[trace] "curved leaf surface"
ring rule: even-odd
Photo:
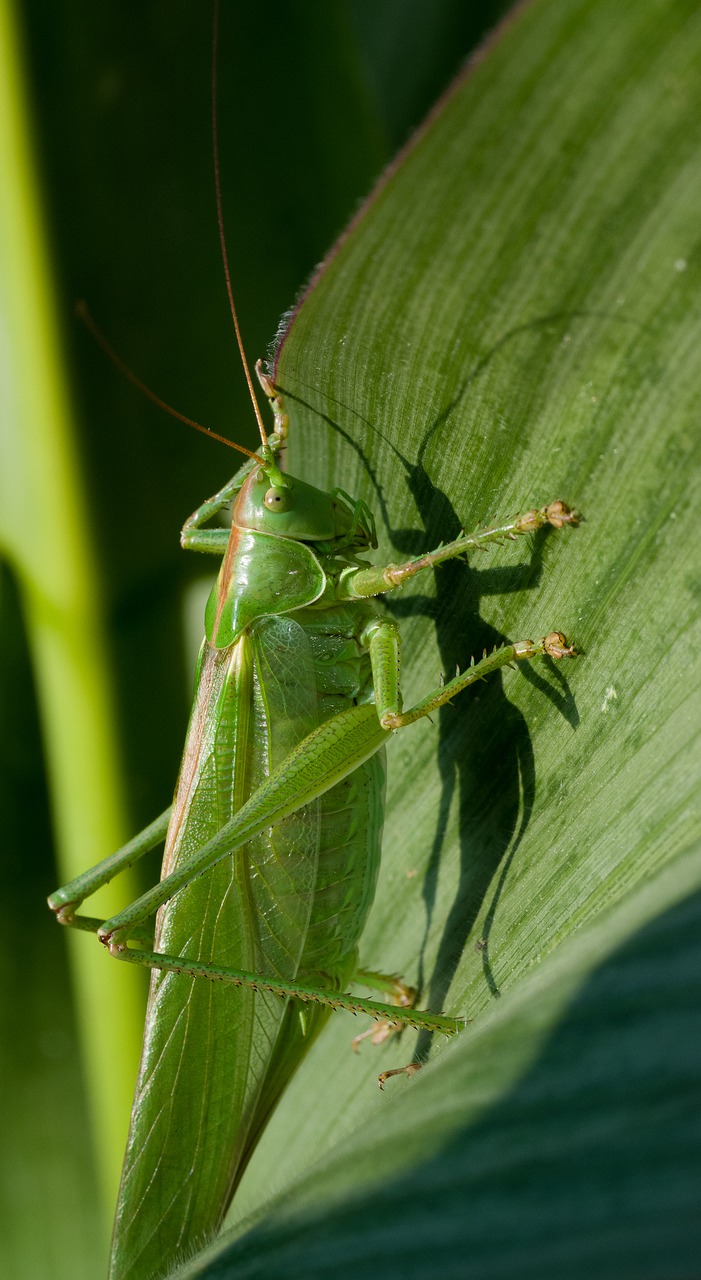
[[[351,1019],[338,1015],[308,1057],[269,1127],[242,1186],[233,1235],[178,1273],[181,1277],[462,1276],[681,1276],[691,1273],[699,1242],[690,1207],[699,1187],[692,1156],[691,1095],[698,1082],[698,810],[694,800],[698,765],[698,482],[701,361],[698,348],[701,215],[701,14],[695,2],[540,0],[520,10],[447,96],[323,267],[285,333],[276,372],[293,417],[290,470],[366,497],[378,514],[383,556],[397,560],[492,519],[562,496],[585,511],[583,527],[490,551],[471,565],[446,567],[394,605],[405,634],[404,689],[408,704],[493,642],[561,629],[584,650],[576,664],[526,666],[497,678],[394,740],[383,872],[362,961],[420,983],[424,1002],[474,1019],[455,1043],[400,1042],[350,1055]],[[408,1060],[415,1051],[429,1063],[416,1080],[394,1081],[381,1096],[371,1082],[379,1070]]]

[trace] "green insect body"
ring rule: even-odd
[[[359,638],[376,614],[373,605],[334,603],[329,559],[264,530],[287,517],[254,504],[270,486],[251,476],[238,496],[225,561],[207,610],[207,636],[201,656],[196,695],[162,868],[167,875],[206,843],[310,731],[339,712],[372,698],[371,672]],[[332,1010],[329,1005],[300,1005],[263,991],[243,990],[155,970],[152,979],[144,1053],[137,1089],[115,1233],[115,1275],[147,1274],[155,1259],[162,1261],[162,1240],[177,1247],[218,1226],[261,1130],[294,1069]],[[154,949],[193,959],[344,991],[357,969],[357,944],[374,892],[379,865],[385,754],[379,751],[326,792],[262,832],[184,890],[160,912]],[[345,509],[326,500],[321,521],[313,519],[317,492],[299,487],[313,505],[306,529],[303,517],[296,522],[296,537],[335,534],[329,519],[333,509],[345,516]],[[158,1240],[147,1237],[154,1214],[134,1215],[134,1206],[146,1196],[157,1197]],[[206,1042],[212,1042],[205,1079],[187,1067],[190,1056],[197,1063]],[[182,1163],[183,1134],[194,1128],[193,1142],[184,1144],[199,1172],[195,1181]],[[177,1061],[178,1087],[173,1093],[158,1086],[161,1070],[170,1081]]]
[[[276,460],[288,427],[281,399],[259,369],[259,377],[275,411],[276,430],[261,453],[185,523],[183,546],[224,556],[208,606],[194,702],[174,805],[133,842],[49,899],[62,923],[96,931],[117,957],[153,968],[143,1050],[116,1218],[111,1276],[116,1280],[156,1275],[217,1230],[253,1149],[287,1082],[334,1007],[367,1013],[392,1028],[407,1024],[450,1034],[464,1021],[410,1008],[412,993],[401,982],[358,970],[358,944],[374,894],[380,858],[385,770],[384,746],[392,732],[433,711],[476,680],[507,663],[545,653],[556,659],[575,653],[559,633],[498,648],[405,713],[400,706],[398,629],[372,600],[420,572],[477,546],[549,524],[557,529],[578,519],[561,501],[453,542],[402,566],[373,567],[363,557],[376,543],[373,514],[341,491],[325,494],[280,471]],[[167,836],[161,883],[107,923],[76,913],[84,898]],[[386,1002],[365,999],[347,992],[354,979],[388,993]],[[233,500],[232,532],[202,526]],[[156,914],[155,940],[143,941],[149,920]]]

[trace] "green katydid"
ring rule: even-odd
[[[576,652],[559,632],[500,647],[404,712],[400,698],[398,626],[373,601],[426,570],[504,537],[575,523],[577,516],[561,500],[454,541],[404,564],[374,567],[364,557],[376,544],[374,517],[367,506],[338,489],[326,494],[281,471],[279,459],[289,428],[282,397],[258,364],[258,379],[273,408],[275,430],[268,438],[258,408],[230,293],[234,325],[261,435],[261,447],[219,493],[199,507],[182,528],[183,547],[223,557],[221,570],[207,607],[194,702],[174,805],[119,851],[49,898],[61,923],[97,933],[114,956],[152,969],[143,1052],[116,1217],[111,1274],[114,1280],[158,1274],[217,1229],[270,1115],[297,1066],[334,1008],[367,1014],[387,1028],[411,1027],[451,1034],[465,1019],[412,1008],[414,993],[399,980],[359,969],[358,944],[373,897],[379,864],[383,814],[384,748],[392,733],[435,711],[473,683],[509,663],[544,654],[559,660]],[[84,899],[165,839],[162,881],[116,917],[104,922],[78,913]],[[352,981],[388,993],[385,1001],[365,999],[347,991]],[[204,526],[233,502],[232,531]]]

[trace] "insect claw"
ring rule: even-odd
[[[422,1068],[422,1063],[410,1063],[401,1068],[391,1069],[380,1074],[378,1078],[378,1083],[381,1090],[383,1090],[384,1085],[389,1078],[402,1074],[413,1076]]]
[[[555,659],[577,656],[578,652],[574,645],[568,645],[566,638],[562,633],[555,632],[551,632],[544,638],[543,643],[544,650],[547,655]]]
[[[374,1036],[375,1032],[374,1028],[371,1028],[354,1037],[351,1042],[351,1046],[353,1053],[358,1053],[360,1044],[363,1040]]]
[[[582,521],[583,517],[574,509],[570,508],[561,500],[555,500],[542,509],[542,513],[549,524],[558,529],[561,528],[566,524],[572,524],[576,525]]]

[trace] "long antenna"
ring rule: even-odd
[[[121,358],[108,341],[94,320],[84,300],[79,300],[75,305],[75,313],[84,324],[95,340],[118,370],[140,391],[160,408],[175,418],[219,442],[240,452],[262,464],[264,460],[257,454],[219,434],[181,413],[166,402],[141,380]]]
[[[215,0],[214,7],[212,56],[212,133],[217,215],[220,241],[227,292],[240,355],[265,454],[269,452],[267,437],[259,406],[255,394],[251,375],[242,340],[232,286],[230,272],[224,227],[220,172],[217,111],[217,61],[220,9],[220,0]]]

